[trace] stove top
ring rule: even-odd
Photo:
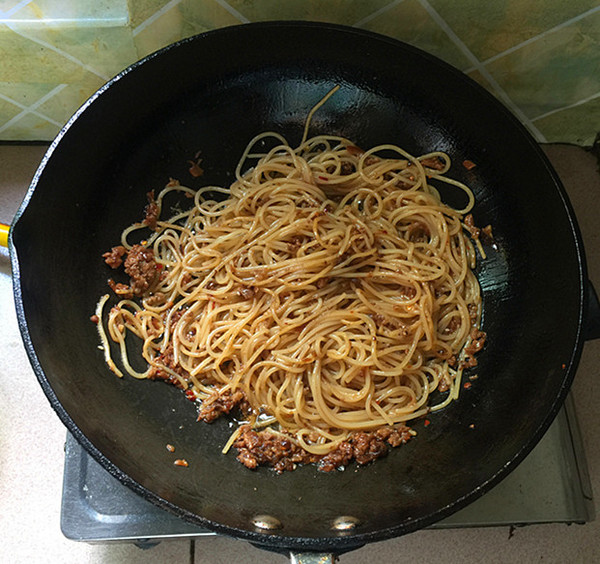
[[[594,519],[594,507],[587,465],[572,399],[570,395],[562,409],[544,437],[526,459],[496,487],[468,506],[444,520],[434,524],[431,528],[447,528],[537,524],[557,522],[570,523],[584,523]],[[122,484],[94,460],[69,433],[65,448],[65,466],[61,512],[61,527],[64,535],[71,540],[91,542],[130,541],[142,546],[151,546],[164,539],[183,538],[195,538],[215,534],[210,531],[188,523],[147,501]]]

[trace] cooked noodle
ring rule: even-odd
[[[242,157],[233,184],[227,189],[210,186],[195,192],[172,181],[155,199],[160,210],[166,195],[177,191],[194,198],[192,208],[168,220],[158,220],[154,233],[144,243],[163,273],[139,299],[123,299],[109,311],[107,326],[109,338],[120,345],[122,369],[136,378],[166,377],[202,402],[226,392],[241,391],[252,410],[247,419],[256,428],[267,425],[287,435],[310,454],[326,455],[358,431],[369,431],[410,421],[442,407],[458,397],[465,350],[480,319],[480,288],[473,273],[476,253],[462,221],[473,205],[473,193],[465,186],[444,176],[451,164],[447,154],[436,152],[415,158],[399,147],[386,144],[364,152],[344,138],[317,135],[294,149],[277,133],[265,133],[252,139]],[[442,203],[429,178],[463,189],[469,203],[458,212]],[[142,354],[149,368],[141,373],[132,368],[124,341],[129,332],[142,339]],[[124,232],[121,244],[131,250],[134,233],[147,226],[136,224]],[[110,359],[109,341],[104,339],[105,352]],[[260,148],[274,142],[273,149]]]

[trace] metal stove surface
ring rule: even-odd
[[[570,523],[584,523],[594,519],[594,508],[589,477],[573,402],[570,395],[563,408],[542,440],[524,461],[506,478],[487,494],[448,518],[435,524],[431,528],[447,528],[537,524],[557,522]],[[215,534],[185,521],[146,501],[122,484],[91,458],[69,433],[65,448],[65,466],[61,512],[61,527],[64,535],[71,540],[91,542],[130,541],[142,546],[150,546],[160,540],[178,538],[194,538]]]

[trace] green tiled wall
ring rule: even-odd
[[[539,141],[559,141],[590,145],[600,130],[600,0],[485,0],[101,0],[0,0],[0,140],[51,140],[79,105],[109,78],[134,61],[174,41],[207,30],[235,24],[276,19],[299,19],[334,22],[371,30],[405,41],[441,58],[468,74],[504,102],[523,122]]]

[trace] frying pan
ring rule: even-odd
[[[271,22],[220,29],[179,42],[126,69],[94,94],[66,125],[46,153],[10,231],[10,244],[18,319],[28,355],[42,387],[59,417],[90,454],[123,483],[154,503],[193,523],[276,550],[345,552],[369,542],[406,534],[446,517],[483,494],[515,468],[545,433],[568,392],[583,347],[588,284],[582,244],[572,209],[559,180],[536,143],[514,117],[486,91],[452,67],[410,46],[367,32],[328,24]],[[478,379],[449,407],[413,425],[418,437],[373,464],[325,474],[308,465],[280,476],[268,469],[248,470],[220,450],[232,431],[225,418],[210,425],[197,423],[195,408],[178,390],[163,383],[115,377],[105,366],[95,327],[89,318],[110,274],[100,255],[118,242],[121,229],[140,218],[148,190],[162,188],[171,176],[194,188],[209,184],[227,185],[243,148],[255,134],[270,129],[284,134],[292,145],[299,142],[307,112],[336,84],[341,88],[314,116],[311,132],[344,135],[366,149],[380,143],[395,143],[418,155],[436,149],[448,152],[454,163],[450,175],[472,186],[477,202],[474,212],[476,225],[492,225],[496,244],[476,267],[483,294],[483,326],[489,341],[479,356]],[[187,169],[199,151],[205,175],[195,179]],[[177,457],[188,460],[189,468],[176,467],[166,445],[175,445]],[[449,205],[461,205],[460,196],[451,191],[441,194]],[[469,171],[461,165],[466,158],[477,165]]]

